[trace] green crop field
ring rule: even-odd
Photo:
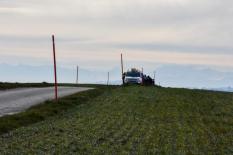
[[[67,98],[60,101],[59,104],[67,104],[72,101],[72,108],[67,108],[67,110],[52,116],[46,118],[40,122],[16,129],[0,136],[0,150],[1,154],[98,154],[140,154],[144,155],[149,154],[215,154],[233,154],[233,93],[226,93],[194,90],[133,86],[101,88],[102,92],[88,100],[84,98],[76,97],[78,94]],[[86,102],[81,104],[82,100]]]

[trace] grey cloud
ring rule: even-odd
[[[56,41],[58,44],[62,44],[64,48],[66,47],[69,49],[73,49],[73,50],[77,49],[86,50],[93,49],[91,50],[98,49],[121,49],[130,50],[155,51],[175,52],[196,53],[200,53],[200,54],[204,53],[227,54],[233,55],[233,47],[229,46],[214,46],[216,45],[208,46],[200,46],[194,45],[169,43],[169,42],[165,43],[147,42],[144,41],[140,42],[112,42],[114,41],[109,42],[99,41],[93,38],[88,38],[82,37],[78,38],[72,37],[55,36]],[[45,36],[14,36],[7,35],[3,36],[0,36],[0,44],[2,47],[8,44],[9,45],[20,44],[25,45],[32,44],[37,45],[46,44],[50,44],[51,42],[51,35]]]
[[[113,44],[112,47],[127,49],[141,50],[152,51],[157,51],[155,50],[171,52],[173,51],[177,52],[196,53],[216,53],[223,54],[221,53],[229,54],[233,54],[233,47],[228,47],[212,46],[198,46],[188,45],[172,44],[166,43],[168,44],[150,43],[124,43],[120,44]]]
[[[9,35],[4,35],[0,36],[0,45],[9,44],[16,44],[14,43],[26,44],[30,43],[34,44],[38,44],[49,43],[51,42],[51,38],[52,34],[51,35],[45,36],[25,36],[19,35],[15,36]],[[83,37],[78,38],[70,37],[71,38],[66,37],[62,37],[58,36],[58,38],[55,34],[55,38],[58,43],[82,43],[94,40],[90,38],[81,38]]]
[[[191,21],[197,19],[216,18],[224,16],[230,16],[232,12],[232,8],[233,2],[229,0],[225,0],[224,2],[220,0],[207,0],[203,1],[199,0],[193,1],[187,0],[188,3],[185,2],[185,5],[182,5],[183,2],[175,1],[171,2],[167,1],[167,3],[161,0],[155,1],[151,0],[143,2],[142,0],[138,0],[134,1],[130,0],[110,1],[104,0],[96,2],[92,0],[86,1],[67,1],[61,0],[55,1],[51,0],[45,1],[29,1],[25,0],[20,2],[16,1],[7,2],[8,6],[28,7],[34,9],[42,9],[39,11],[44,12],[44,16],[50,17],[50,16],[54,17],[55,14],[63,18],[64,17],[75,19],[76,18],[80,20],[82,19],[99,20],[105,20],[116,21],[120,20],[125,21],[138,21],[138,20],[157,23],[166,22],[170,22],[171,23],[179,21]]]

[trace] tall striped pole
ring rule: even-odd
[[[57,84],[58,86],[57,81],[57,74],[56,61],[56,57],[55,42],[55,38],[53,34],[52,36],[53,48],[53,52],[54,66],[54,77],[55,81],[54,85],[55,89],[55,100],[58,101],[58,91]]]

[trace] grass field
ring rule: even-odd
[[[72,102],[72,108],[68,108],[67,110],[45,119],[41,122],[24,127],[19,128],[0,137],[0,152],[3,154],[101,154],[164,154],[233,154],[233,93],[212,92],[196,90],[132,86],[127,87],[109,88],[103,88],[101,93],[82,103],[82,100],[75,95],[62,100],[59,104],[68,104]]]

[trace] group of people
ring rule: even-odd
[[[149,76],[144,75],[143,78],[143,85],[154,85],[154,79],[153,79]]]

